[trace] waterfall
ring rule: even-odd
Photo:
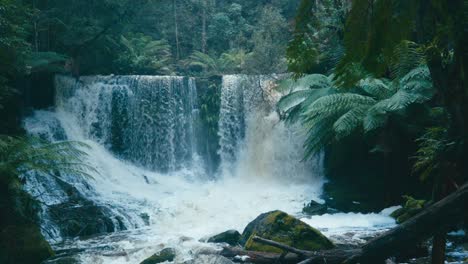
[[[148,169],[164,172],[173,171],[189,165],[193,161],[194,151],[193,125],[196,97],[195,81],[191,78],[164,76],[101,76],[83,77],[78,80],[68,77],[60,76],[55,79],[57,108],[71,114],[83,130],[84,138],[94,140],[118,155]]]
[[[198,247],[202,248],[209,245],[198,242],[200,238],[230,229],[242,231],[246,224],[262,212],[278,209],[294,214],[300,213],[303,205],[311,199],[319,199],[322,182],[322,154],[309,161],[302,162],[303,131],[296,127],[283,125],[275,111],[275,104],[280,96],[273,88],[274,77],[264,76],[230,75],[223,76],[219,128],[221,165],[215,178],[206,176],[204,160],[198,153],[197,133],[198,111],[197,91],[194,79],[185,77],[159,76],[92,76],[76,78],[57,76],[55,81],[56,101],[54,109],[37,111],[24,120],[24,127],[29,133],[50,141],[77,140],[86,143],[89,163],[96,168],[90,178],[67,175],[52,177],[45,175],[29,175],[25,188],[42,202],[43,208],[41,218],[44,234],[56,249],[80,248],[78,255],[82,263],[138,263],[155,252],[161,243],[178,249],[178,264],[191,257]],[[78,242],[72,237],[103,234],[104,235]],[[186,241],[187,237],[195,238],[188,245]],[[125,258],[117,252],[125,251]],[[112,252],[102,252],[103,248]]]
[[[257,178],[268,178],[274,180],[293,181],[307,181],[311,184],[320,185],[321,181],[323,157],[320,153],[310,161],[302,162],[303,152],[304,132],[296,125],[287,126],[280,120],[275,108],[277,101],[281,98],[281,94],[273,89],[278,76],[223,75],[221,98],[221,106],[219,126],[221,167],[223,175],[232,174],[238,177],[249,176],[253,175]],[[315,184],[310,182],[316,180]]]

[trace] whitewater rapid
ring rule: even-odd
[[[318,154],[310,162],[302,162],[302,135],[299,130],[292,129],[280,121],[270,101],[264,104],[257,102],[259,93],[252,93],[252,87],[257,84],[275,100],[275,96],[268,90],[269,83],[266,77],[224,76],[223,81],[220,121],[221,166],[215,178],[206,175],[203,159],[197,152],[194,126],[196,111],[196,93],[192,81],[177,77],[87,77],[79,82],[67,77],[58,77],[56,84],[57,96],[55,109],[50,111],[37,111],[23,123],[29,133],[51,141],[74,140],[86,143],[89,163],[96,169],[91,178],[79,178],[69,175],[62,175],[62,179],[71,184],[86,198],[109,209],[112,217],[124,223],[125,228],[110,234],[89,238],[63,239],[55,223],[48,218],[46,207],[43,217],[43,228],[50,231],[45,234],[55,249],[73,253],[83,263],[138,263],[167,246],[177,250],[176,264],[195,258],[198,252],[220,250],[220,245],[203,243],[199,240],[232,228],[242,232],[246,225],[261,213],[273,210],[282,210],[298,217],[339,241],[343,232],[352,231],[357,241],[370,232],[382,232],[395,224],[386,211],[376,214],[341,214],[307,217],[301,214],[303,206],[311,200],[319,201],[324,180],[323,171],[323,154]],[[41,177],[28,182],[27,188],[34,196],[38,195],[47,206],[63,203],[67,198],[52,180]],[[120,147],[117,151],[113,143],[116,139]],[[162,164],[153,164],[161,158]]]

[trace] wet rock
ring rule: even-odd
[[[72,257],[61,257],[57,258],[51,259],[43,263],[44,264],[78,264],[80,263],[76,258]]]
[[[141,217],[145,224],[146,225],[150,225],[150,216],[146,213],[141,213],[139,216]]]
[[[328,211],[328,206],[324,204],[321,204],[317,202],[312,200],[311,202],[305,205],[302,211],[304,214],[311,215],[322,215],[327,213]]]
[[[0,231],[0,263],[5,264],[19,264],[40,263],[54,255],[54,253],[50,246],[40,232],[39,228],[30,223],[22,225],[9,226]]]
[[[68,200],[62,203],[49,206],[48,211],[52,221],[56,223],[60,230],[62,236],[69,237],[88,236],[113,232],[119,230],[126,230],[123,219],[118,216],[112,218],[114,214],[106,207],[98,205],[82,196],[75,187],[61,180],[57,179],[57,184],[68,194]]]
[[[292,246],[304,250],[312,250],[330,249],[334,247],[334,244],[319,231],[311,227],[305,223],[281,211],[274,211],[262,214],[253,221],[248,224],[243,233],[240,242],[247,250],[282,253],[282,250],[266,245],[261,244],[253,241],[253,236],[258,236]]]
[[[73,202],[50,206],[49,210],[54,221],[58,223],[62,235],[68,237],[87,236],[106,233],[113,232],[117,229],[112,220],[112,219],[106,215],[111,215],[107,208],[93,204],[92,202],[84,201],[80,204],[77,204]],[[123,228],[123,222],[119,227],[119,228]]]
[[[396,219],[397,223],[401,224],[402,223],[414,216],[424,209],[424,208],[427,203],[425,200],[417,200],[412,197],[408,196],[403,196],[406,200],[406,202],[403,207],[392,212],[390,216]]]
[[[139,264],[152,264],[161,263],[167,261],[172,261],[175,259],[176,253],[174,249],[172,248],[166,248],[161,251],[157,253],[146,259],[142,262]]]
[[[226,243],[232,246],[238,245],[241,235],[237,230],[229,230],[214,236],[208,239],[208,242],[213,243]]]

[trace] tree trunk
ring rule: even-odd
[[[432,264],[444,264],[445,262],[446,241],[446,234],[443,230],[442,232],[436,234],[433,239],[432,258]]]
[[[176,0],[173,0],[173,10],[174,20],[175,32],[176,50],[176,60],[178,61],[180,58],[180,51],[179,36],[178,27],[177,10],[177,4]]]
[[[201,41],[202,47],[202,52],[205,53],[206,53],[207,39],[206,29],[206,25],[207,17],[206,18],[207,12],[207,0],[202,0],[202,37]]]

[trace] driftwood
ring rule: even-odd
[[[253,238],[256,242],[268,245],[284,250],[284,254],[249,251],[247,251],[237,248],[225,248],[221,254],[226,257],[247,256],[250,263],[289,263],[312,264],[352,264],[356,263],[369,264],[379,263],[390,257],[395,255],[414,245],[431,237],[437,233],[448,229],[463,221],[465,213],[468,208],[468,184],[465,184],[456,191],[438,202],[431,205],[412,218],[402,224],[375,238],[369,241],[359,249],[353,249],[347,250],[341,249],[337,249],[318,251],[308,251],[295,248],[281,243],[258,237]]]
[[[262,252],[250,251],[244,250],[238,247],[225,247],[220,254],[225,257],[240,261],[241,260],[235,257],[247,257],[245,260],[246,262],[262,264],[280,263],[293,264],[300,262],[303,258],[298,256],[297,254],[291,253],[283,254],[266,252]]]

